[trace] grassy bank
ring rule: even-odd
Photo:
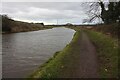
[[[52,29],[54,27],[43,27],[45,28],[41,28],[31,29],[33,28],[22,31],[11,32],[7,32],[5,31],[6,32],[2,31],[1,34],[5,34],[16,33],[26,32],[35,31],[43,30],[48,29]]]
[[[78,39],[80,35],[80,31],[78,29],[74,35],[74,37],[69,45],[68,45],[60,52],[56,52],[54,56],[45,63],[36,71],[29,77],[32,78],[58,78],[65,77],[62,75],[66,75],[68,76],[70,75],[66,73],[70,73],[68,72],[72,70],[70,66],[76,65],[74,64],[77,60],[77,56],[74,54],[72,54],[74,50],[75,53],[75,49],[76,49],[80,48],[76,45],[78,45],[77,42]]]
[[[114,39],[103,34],[98,32],[87,30],[86,33],[87,31],[89,38],[90,36],[91,41],[93,42],[96,47],[96,48],[98,55],[98,59],[100,67],[99,72],[100,72],[100,76],[103,78],[109,78],[113,77],[111,78],[115,77],[114,78],[118,76],[118,43],[117,39]]]
[[[34,31],[46,29],[51,28],[53,28],[53,26],[46,26],[42,23],[31,23],[20,21],[14,20],[5,15],[2,15],[2,33],[12,33],[23,32]]]
[[[33,80],[34,77],[34,79],[41,78],[49,79],[52,78],[67,78],[71,77],[71,73],[73,72],[75,68],[79,68],[75,66],[79,66],[76,64],[79,63],[80,53],[79,54],[80,48],[80,44],[78,43],[81,38],[81,33],[80,29],[76,27],[77,28],[74,28],[76,31],[72,40],[71,43],[66,46],[62,51],[58,52],[56,52],[52,58],[51,58],[45,63],[37,70],[32,74],[28,77],[31,78]],[[89,30],[85,30],[85,31],[88,35],[90,39],[96,47],[98,57],[99,65],[99,73],[101,78],[116,78],[118,75],[118,43],[117,39],[114,39],[101,33]]]

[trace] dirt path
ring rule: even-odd
[[[85,32],[81,32],[79,37],[76,43],[73,45],[71,46],[73,47],[70,53],[71,54],[70,56],[72,57],[69,57],[68,62],[63,71],[61,72],[63,72],[61,76],[59,77],[74,78],[99,78],[98,69],[98,65],[96,51],[95,47],[89,39],[86,33]],[[67,57],[66,58],[67,60]]]
[[[79,60],[80,58],[79,62],[80,60],[79,64],[79,68],[77,72],[78,73],[78,77],[87,78],[98,78],[98,64],[97,60],[96,51],[94,46],[90,40],[89,39],[87,35],[83,32],[82,31],[81,38],[79,39],[79,43],[77,44],[80,44],[80,56]]]

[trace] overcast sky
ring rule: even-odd
[[[99,0],[3,0],[1,1],[4,2],[93,2],[94,1],[94,2]]]
[[[2,2],[2,14],[6,14],[10,17],[16,20],[31,22],[43,22],[45,24],[57,24],[57,20],[58,22],[58,24],[63,24],[70,23],[77,24],[81,24],[83,19],[89,18],[88,17],[87,13],[86,15],[86,9],[82,6],[84,6],[83,2]]]

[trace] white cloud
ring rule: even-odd
[[[85,13],[85,11],[83,7],[82,7],[80,2],[78,3],[72,2],[74,3],[69,2],[65,2],[57,3],[53,2],[51,3],[47,2],[41,3],[43,2],[30,2],[32,3],[24,2],[6,2],[4,3],[3,4],[2,13],[8,14],[8,16],[17,20],[30,21],[28,22],[34,21],[32,22],[37,22],[52,23],[50,24],[56,23],[56,21],[58,18],[60,22],[58,23],[67,23],[69,22],[74,23],[78,23],[76,24],[82,23],[82,20],[88,17],[87,16]]]

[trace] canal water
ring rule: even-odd
[[[29,75],[35,70],[42,64],[48,60],[49,58],[53,56],[55,52],[62,50],[72,39],[75,32],[74,30],[68,28],[62,27],[58,27],[60,28],[55,28],[44,30],[43,30],[28,32],[15,33],[9,34],[4,34],[2,37],[2,77],[5,78],[25,78]]]

